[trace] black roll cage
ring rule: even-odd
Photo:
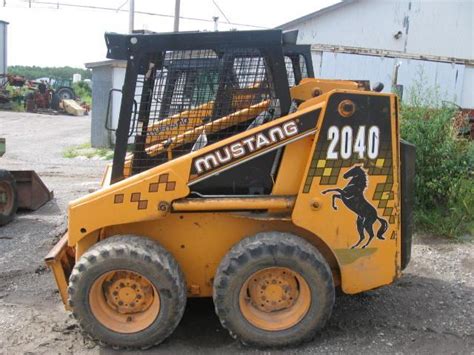
[[[122,93],[122,98],[117,129],[111,179],[111,184],[122,180],[124,175],[124,165],[126,156],[133,109],[136,104],[134,98],[138,75],[145,75],[145,79],[138,117],[138,121],[144,122],[143,129],[146,130],[146,126],[150,112],[150,104],[155,74],[148,69],[151,61],[160,66],[166,65],[165,55],[166,51],[181,50],[213,50],[225,64],[226,52],[238,48],[255,49],[265,58],[276,97],[280,101],[281,115],[285,115],[289,112],[291,102],[284,56],[291,58],[296,83],[301,80],[300,55],[305,59],[307,72],[309,77],[314,77],[314,73],[311,58],[310,46],[284,42],[295,41],[296,36],[288,36],[280,30],[261,30],[257,31],[201,32],[158,33],[136,33],[127,35],[112,33],[106,33],[105,38],[107,46],[107,58],[128,61]],[[218,88],[216,102],[223,93]]]

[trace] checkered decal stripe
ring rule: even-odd
[[[159,175],[157,182],[151,182],[148,187],[148,192],[153,193],[159,192],[160,190],[168,192],[170,191],[174,191],[176,187],[176,181],[169,181],[169,173]],[[141,192],[132,192],[130,195],[130,202],[137,204],[137,209],[139,210],[148,209],[148,200],[141,198]],[[114,195],[114,204],[121,204],[125,202],[125,194],[120,193]]]

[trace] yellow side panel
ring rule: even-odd
[[[159,220],[123,225],[119,225],[107,228],[105,234],[109,236],[124,234],[132,234],[144,236],[156,240],[176,258],[186,277],[188,291],[192,286],[200,288],[200,293],[194,295],[202,297],[212,296],[212,283],[217,267],[230,248],[244,238],[263,231],[272,231],[291,232],[298,235],[304,234],[289,221],[275,220],[258,220],[222,213],[189,213],[187,214],[171,214],[166,218]],[[306,234],[312,243],[316,243]]]
[[[271,194],[278,195],[296,195],[300,187],[308,159],[314,139],[314,135],[311,135],[288,145],[284,148],[284,152],[273,189]]]
[[[343,89],[350,90],[358,90],[359,86],[357,82],[344,80],[334,80],[311,78],[307,78],[296,86],[290,88],[290,94],[293,99],[304,101],[308,100],[314,97],[316,91],[318,95],[325,94],[331,91],[336,89],[343,90]]]
[[[398,125],[393,96],[379,94],[348,92],[349,97],[344,93],[331,94],[324,112],[324,120],[319,121],[317,129],[316,139],[311,149],[312,156],[307,162],[304,174],[304,178],[292,215],[293,223],[311,231],[329,245],[335,254],[341,269],[341,284],[344,292],[352,294],[391,283],[399,275],[400,252],[399,156],[399,148]],[[373,126],[379,127],[380,131],[375,139],[380,139],[380,148],[377,156],[372,159],[367,157],[367,152],[362,151],[360,158],[355,152],[345,160],[341,158],[341,144],[330,146],[335,137],[328,133],[329,127],[334,127],[341,132],[349,126],[354,133],[351,147],[356,146],[358,131],[366,132]],[[343,118],[337,114],[337,104],[348,97],[356,102],[359,111],[369,108],[370,112],[366,116],[355,114],[350,118]],[[363,247],[369,240],[369,228],[376,234],[367,246]],[[362,233],[364,238],[360,244],[356,245]],[[385,106],[376,107],[379,100]],[[369,137],[365,136],[367,146]],[[330,159],[331,155],[339,158]],[[338,135],[340,143],[342,135]]]
[[[72,202],[69,209],[69,246],[78,245],[78,257],[89,245],[87,236],[103,229],[102,237],[118,234],[133,234],[147,236],[157,240],[176,257],[186,275],[187,283],[202,296],[211,295],[212,278],[221,259],[236,242],[261,231],[288,231],[307,238],[308,231],[322,240],[333,252],[340,268],[342,290],[347,293],[356,293],[391,283],[398,276],[400,262],[399,147],[398,126],[394,96],[368,92],[342,90],[328,93],[325,103],[313,98],[315,104],[257,128],[241,133],[240,138],[294,117],[322,108],[315,134],[286,145],[272,195],[298,195],[291,216],[279,217],[262,216],[257,220],[224,213],[208,213],[170,214],[170,206],[172,202],[188,195],[192,160],[198,156],[203,156],[217,148],[214,144],[131,177]],[[330,156],[331,149],[342,156],[341,137],[347,126],[353,134],[345,149],[351,149],[352,153],[344,159]],[[338,113],[342,100],[354,100],[356,109],[353,116],[342,118]],[[353,198],[358,199],[377,219],[364,212],[357,213],[349,207]],[[332,142],[328,133],[330,127],[336,127],[340,135],[338,145],[329,147]],[[369,158],[366,151],[374,139],[380,141],[376,154]],[[231,137],[218,143],[220,147],[229,144],[240,137]],[[377,235],[363,248],[368,239],[368,231],[372,228]],[[348,177],[349,172],[359,166],[361,174]],[[364,240],[356,246],[364,223]],[[358,193],[347,195],[351,184],[355,186]],[[380,130],[370,137],[366,134],[375,126]],[[359,132],[363,132],[365,144],[359,144]]]
[[[189,194],[189,189],[186,183],[187,179],[182,177],[188,175],[190,161],[181,159],[174,162],[173,169],[168,169],[169,163],[141,173],[97,191],[70,203],[69,208],[69,237],[68,242],[69,246],[74,246],[80,240],[105,226],[154,219],[160,219],[166,216],[173,201]]]

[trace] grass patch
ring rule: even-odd
[[[89,159],[93,159],[110,160],[113,158],[113,150],[104,148],[92,148],[89,142],[84,144],[73,146],[67,147],[63,152],[63,157],[68,158],[76,158],[81,157]]]

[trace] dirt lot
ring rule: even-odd
[[[83,338],[75,322],[63,309],[50,272],[44,266],[43,259],[57,238],[66,230],[66,203],[98,186],[105,162],[100,160],[68,159],[61,156],[65,147],[89,141],[90,118],[86,117],[51,116],[0,112],[0,136],[7,138],[7,153],[0,161],[0,166],[11,169],[35,169],[55,194],[55,199],[34,213],[22,213],[10,224],[0,229],[0,354],[27,353],[43,353],[112,354],[117,352],[110,349],[102,349],[92,342]],[[437,237],[416,237],[413,250],[412,261],[402,278],[391,286],[354,296],[338,295],[332,319],[324,331],[311,343],[280,353],[436,353],[443,354],[474,353],[474,247],[472,243],[452,243]],[[231,338],[221,327],[214,313],[211,299],[189,301],[186,312],[176,332],[158,348],[151,349],[148,353],[227,353],[258,352],[242,346]]]

